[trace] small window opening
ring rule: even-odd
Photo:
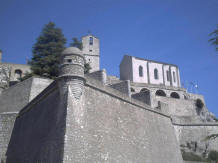
[[[170,81],[170,74],[168,70],[166,71],[167,75],[167,81]]]
[[[176,81],[176,79],[175,72],[173,72],[173,79],[175,83]]]
[[[89,40],[89,45],[93,45],[93,37],[90,37]]]
[[[143,67],[141,66],[139,66],[139,76],[142,77],[143,77]]]
[[[68,63],[72,63],[72,59],[67,59],[67,61]]]
[[[154,72],[154,78],[157,80],[159,78],[158,75],[158,71],[155,67]]]
[[[92,52],[92,50],[89,50],[89,52]]]

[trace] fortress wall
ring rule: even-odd
[[[106,83],[107,77],[106,71],[104,69],[102,70],[97,71],[90,73],[89,73],[85,75],[95,79],[96,80],[100,81],[104,83]]]
[[[5,112],[10,112],[17,111],[17,112],[21,110],[29,101],[30,91],[32,83],[32,78],[30,78],[11,87],[3,91],[1,95],[0,96],[0,113]]]
[[[147,91],[143,92],[137,93],[136,94],[132,94],[131,97],[143,102],[149,105],[150,105],[150,101],[151,103],[150,98],[150,93]]]
[[[186,145],[188,141],[190,143],[191,141],[196,142],[198,143],[198,147],[203,149],[207,148],[205,147],[206,143],[209,143],[209,149],[212,150],[218,150],[218,139],[212,139],[209,141],[204,141],[207,136],[209,135],[216,134],[218,133],[218,123],[214,124],[206,123],[202,123],[204,124],[192,124],[174,125],[174,126],[176,133],[178,141],[179,139],[180,144]]]
[[[139,162],[158,163],[162,162],[167,163],[183,163],[179,147],[171,121],[169,117],[138,107],[132,103],[118,98],[114,96],[104,92],[104,91],[88,85],[85,89],[85,108],[86,126],[83,128],[86,133],[83,138],[86,142],[87,146],[84,147],[86,152],[78,156],[74,156],[75,160],[80,160],[77,162]],[[72,147],[72,152],[80,149],[72,146]],[[149,107],[144,104],[144,108]]]
[[[65,122],[65,109],[58,107],[60,99],[58,89],[56,89],[49,93],[45,91],[45,92],[41,94],[35,99],[26,107],[20,112],[20,114],[16,120],[9,146],[7,153],[7,162],[12,163],[34,163],[38,162],[49,163],[61,163],[62,161],[64,140]]]
[[[197,116],[197,114],[195,108],[195,102],[192,100],[177,99],[173,98],[158,96],[157,95],[155,99],[154,99],[157,106],[158,101],[160,101],[164,103],[167,103],[168,104],[168,108],[169,110],[167,112],[172,115],[177,116]]]
[[[37,77],[33,77],[16,84],[5,90],[4,90],[0,96],[0,113],[3,112],[20,111],[24,106],[28,104],[29,100],[30,101],[46,88],[52,81],[52,80]]]
[[[130,83],[127,79],[127,81],[122,81],[122,82],[110,85],[110,87],[115,89],[123,93],[128,95],[129,97],[130,95]]]
[[[11,135],[14,125],[14,122],[18,113],[14,112],[9,112],[7,113],[1,113],[0,116],[0,161],[5,161],[6,156],[5,155],[8,145]]]
[[[34,76],[32,84],[31,89],[29,100],[30,101],[34,98],[40,93],[49,85],[54,81],[50,79],[47,79],[41,78],[35,77]]]

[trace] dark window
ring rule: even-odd
[[[157,90],[155,94],[158,96],[165,96],[166,98],[166,93],[162,90]]]
[[[135,92],[135,89],[131,87],[131,92]]]
[[[170,81],[170,74],[168,70],[166,71],[167,75],[167,81]]]
[[[70,63],[72,62],[72,59],[67,59],[67,62]]]
[[[158,71],[155,67],[154,72],[154,78],[157,80],[159,78],[158,75]]]
[[[175,72],[173,72],[173,79],[175,83],[176,81],[176,79]]]
[[[89,52],[92,52],[92,50],[89,50]]]
[[[141,66],[139,66],[139,76],[142,77],[143,77],[143,67]]]
[[[15,72],[15,79],[20,79],[22,76],[22,71],[20,69],[16,69]]]
[[[90,37],[89,40],[89,44],[92,45],[93,45],[93,37]]]
[[[175,98],[179,99],[180,97],[178,93],[174,92],[172,92],[170,96],[173,98]]]

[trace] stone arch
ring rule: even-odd
[[[142,92],[149,92],[150,94],[150,90],[146,89],[148,88],[143,88],[139,91]]]
[[[181,99],[180,98],[180,97],[178,93],[174,92],[173,92],[169,95],[173,98]]]
[[[14,77],[16,81],[17,80],[21,78],[22,76],[22,72],[23,74],[22,70],[18,69],[17,69],[13,72],[15,73]]]
[[[157,90],[155,94],[158,96],[162,96],[166,97],[166,93],[162,90]]]

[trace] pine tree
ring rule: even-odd
[[[32,73],[36,75],[49,77],[50,78],[54,78],[58,76],[59,57],[60,57],[61,52],[64,50],[65,46],[66,40],[60,28],[55,27],[55,23],[51,22],[49,22],[49,23],[45,25],[40,35],[37,39],[37,42],[34,44],[32,52],[33,52],[33,56],[31,60],[29,63],[31,66]]]

